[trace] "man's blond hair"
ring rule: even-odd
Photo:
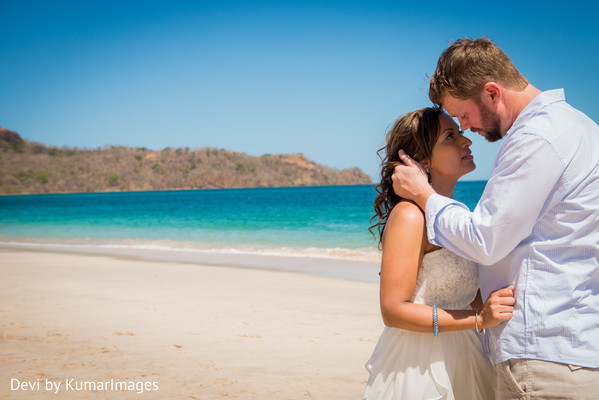
[[[487,82],[495,82],[515,90],[524,90],[528,84],[528,80],[520,73],[506,54],[490,40],[483,37],[478,39],[472,39],[462,38],[457,40],[444,51],[439,58],[436,69],[429,81],[429,98],[435,104],[441,106],[443,97],[447,94],[462,100],[470,99],[478,101],[484,86]]]

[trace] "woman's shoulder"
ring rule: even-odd
[[[423,213],[417,205],[409,201],[402,201],[394,207],[389,215],[385,228],[383,238],[383,253],[390,248],[384,244],[392,243],[401,244],[406,249],[412,249],[423,253],[427,243],[426,238],[425,218]]]
[[[388,223],[394,224],[399,222],[402,224],[419,225],[423,225],[425,220],[424,214],[420,208],[414,203],[410,201],[405,200],[405,201],[402,200],[393,208],[389,216]]]

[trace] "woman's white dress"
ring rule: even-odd
[[[492,365],[484,351],[477,333],[473,330],[450,332],[442,332],[436,337],[431,333],[419,333],[396,328],[385,327],[372,355],[366,365],[370,375],[362,400],[410,400],[433,399],[482,400],[494,398]],[[425,255],[418,273],[415,291],[412,302],[419,304],[435,305],[439,308],[451,310],[471,309],[470,304],[475,297],[479,286],[478,272],[475,264],[445,249],[441,249]]]

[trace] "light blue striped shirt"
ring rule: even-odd
[[[473,213],[463,204],[436,194],[430,197],[426,206],[428,236],[431,243],[445,247],[478,263],[483,300],[492,291],[511,284],[515,285],[516,304],[512,319],[489,331],[495,363],[514,358],[537,359],[594,368],[599,367],[599,126],[589,118],[566,103],[562,89],[542,92],[522,111],[504,138],[496,158],[491,176]]]

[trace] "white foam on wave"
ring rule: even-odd
[[[249,255],[322,258],[374,262],[379,262],[382,254],[375,248],[360,248],[354,249],[337,247],[333,248],[303,247],[275,247],[248,245],[226,246],[211,246],[199,243],[168,241],[170,240],[148,242],[144,241],[127,240],[116,242],[105,242],[93,240],[77,240],[56,242],[31,240],[27,241],[5,240],[0,240],[0,245],[31,248],[45,248],[58,250],[67,248],[72,250],[83,249],[87,250],[95,248],[105,251],[112,249],[117,250],[133,250],[166,251],[213,254]]]

